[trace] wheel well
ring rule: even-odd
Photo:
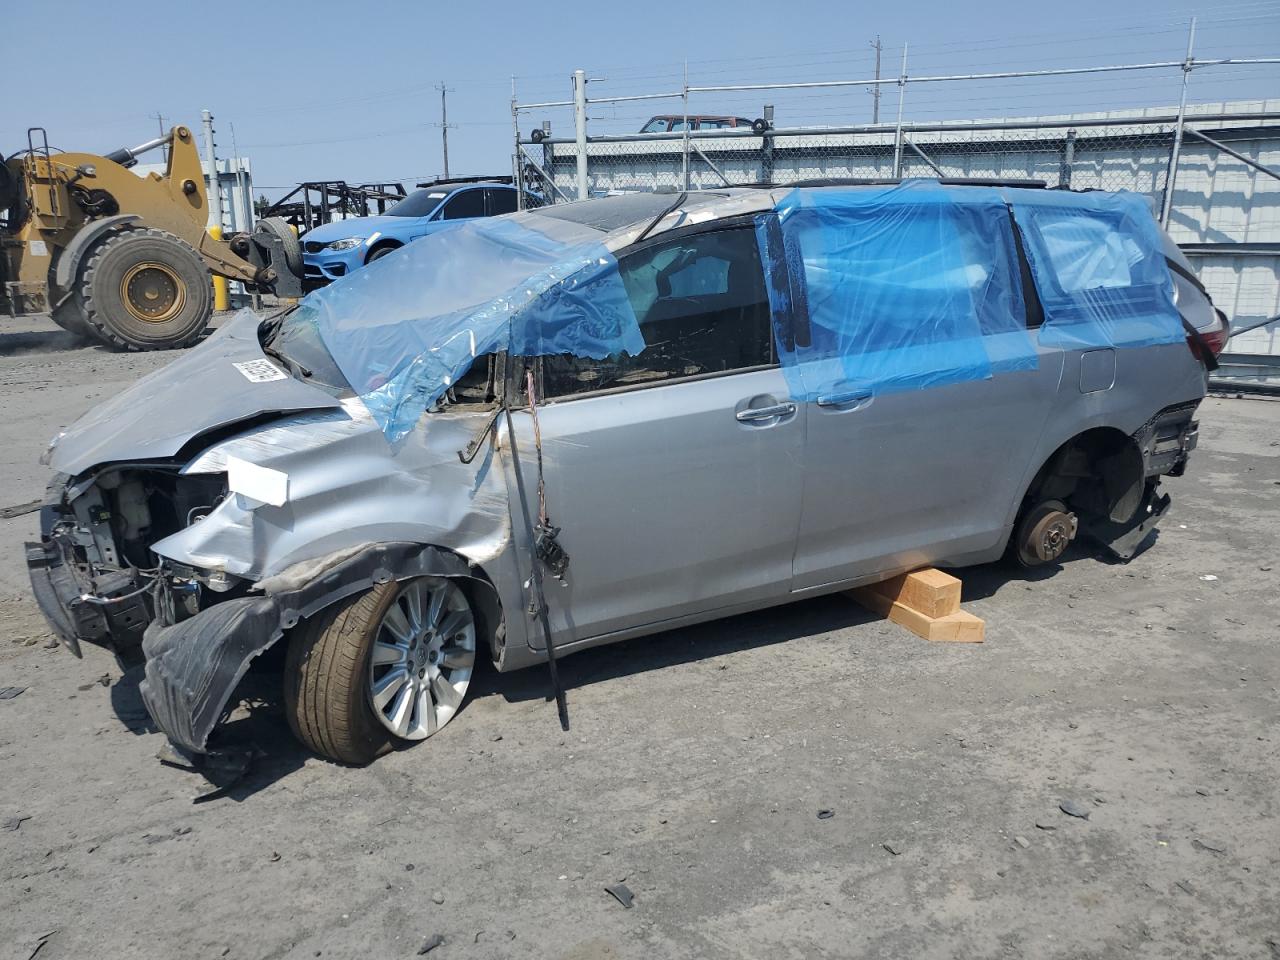
[[[1077,513],[1091,518],[1106,519],[1120,523],[1128,521],[1141,504],[1145,481],[1144,460],[1140,449],[1133,439],[1116,428],[1097,427],[1077,435],[1060,446],[1046,461],[1037,473],[1028,490],[1023,507],[1048,499],[1061,500]]]
[[[367,263],[374,253],[380,250],[387,249],[396,249],[404,245],[401,241],[389,238],[385,238],[380,240],[371,247],[366,254],[365,262]]]
[[[477,620],[477,631],[487,637],[494,660],[500,659],[505,638],[505,620],[498,589],[482,567],[449,548],[414,542],[386,542],[343,549],[316,559],[298,562],[259,582],[259,590],[278,598],[285,610],[284,629],[291,629],[299,618],[309,618],[335,603],[378,583],[427,575],[449,577],[461,586]]]

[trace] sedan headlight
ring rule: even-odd
[[[328,249],[332,251],[342,251],[351,249],[359,246],[365,242],[364,238],[358,237],[352,237],[338,240],[333,242],[328,245]]]

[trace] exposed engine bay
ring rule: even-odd
[[[154,620],[165,626],[179,622],[247,584],[219,570],[199,570],[157,555],[150,547],[167,536],[201,522],[227,495],[226,474],[180,475],[178,464],[114,464],[73,484],[63,475],[52,481],[42,513],[42,543],[28,545],[28,562],[43,561],[55,596],[36,598],[58,626],[64,642],[76,653],[80,640],[110,644],[122,657],[139,648],[146,627]],[[55,620],[49,606],[56,608],[60,616]]]

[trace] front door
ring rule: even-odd
[[[600,362],[562,355],[535,359],[537,407],[548,514],[571,561],[562,585],[548,576],[545,596],[557,645],[787,594],[800,507],[805,410],[789,399],[786,381],[777,365],[758,253],[752,229],[715,230],[651,243],[620,259],[621,275],[647,347],[639,356],[616,355]],[[521,467],[531,512],[537,510],[533,418],[524,410],[514,415]],[[518,503],[512,503],[513,522],[523,524]]]

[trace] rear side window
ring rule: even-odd
[[[455,194],[446,202],[442,215],[444,219],[460,219],[485,216],[483,191],[478,189],[470,189]]]
[[[619,273],[646,345],[638,357],[619,353],[600,361],[563,355],[542,358],[544,396],[554,398],[604,389],[658,383],[667,380],[760,367],[774,363],[769,306],[753,229],[741,228],[694,235],[650,246],[619,259]]]
[[[1014,210],[1045,314],[1042,342],[1068,347],[1139,346],[1181,342],[1185,336],[1173,299],[1173,288],[1156,225],[1142,198],[1128,195],[1086,195],[1070,197],[1070,204],[1050,200],[1015,202]]]
[[[515,212],[517,208],[517,194],[515,190],[499,189],[487,190],[489,202],[489,215],[500,215]]]

